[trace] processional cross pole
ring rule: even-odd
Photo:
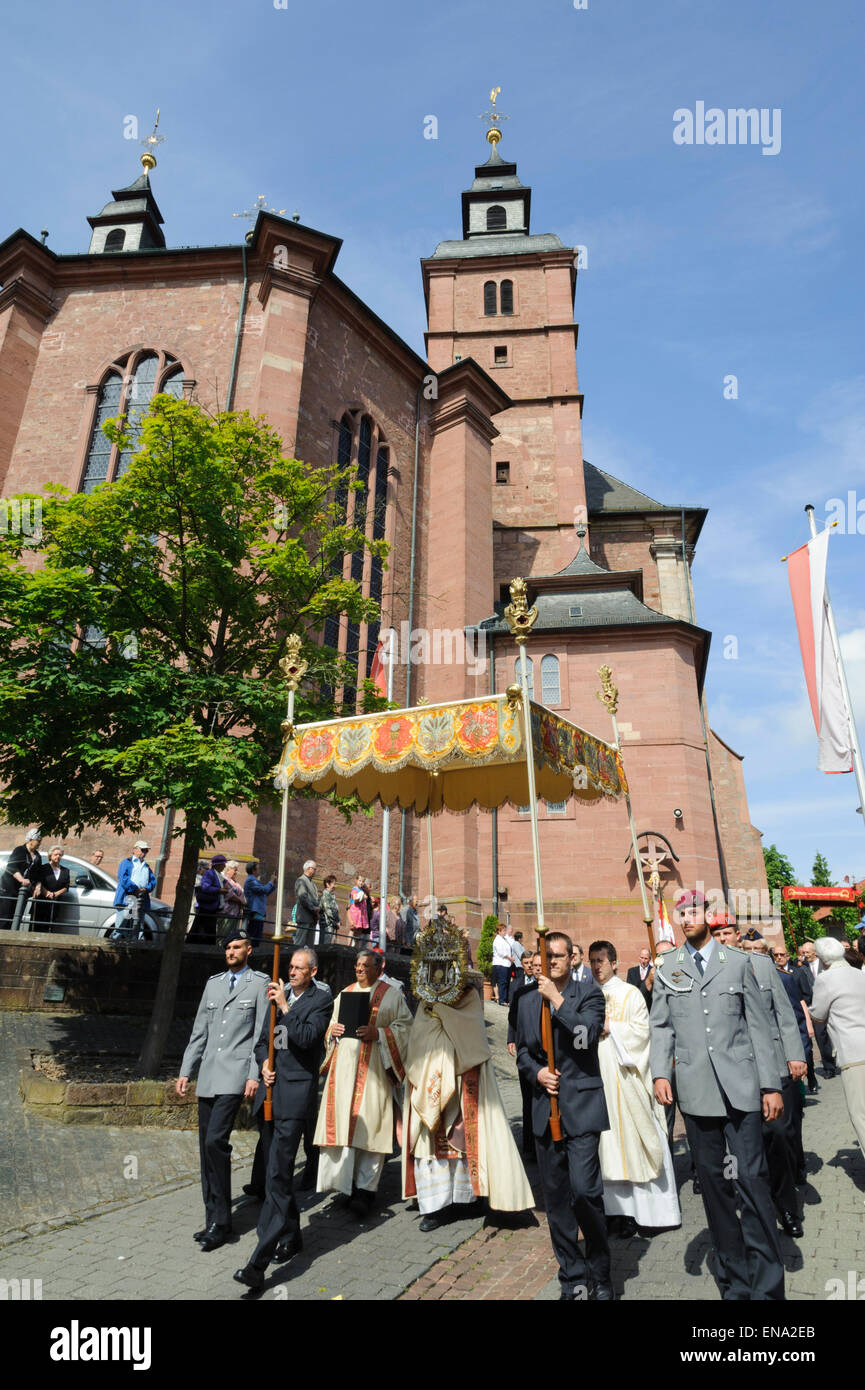
[[[542,885],[536,785],[527,660],[525,646],[538,615],[537,606],[528,607],[526,581],[518,577],[513,580],[509,587],[511,602],[504,610],[504,617],[519,648],[519,685],[523,716],[523,730],[528,786],[535,882],[537,930],[542,973],[548,977],[548,963],[544,907]],[[556,1069],[551,1014],[549,1001],[542,998],[541,1013],[542,1043],[547,1056],[548,1069],[554,1073]],[[562,1139],[562,1131],[559,1104],[557,1095],[550,1095],[550,1128],[553,1141]]]
[[[284,910],[288,799],[288,780],[286,772],[281,771],[274,782],[281,795],[281,814],[276,919],[273,941],[274,954],[273,958],[272,983],[278,986],[280,978],[280,946],[284,935]],[[282,725],[282,730],[286,737],[286,744],[293,739],[295,694],[309,663],[300,656],[302,639],[298,634],[292,634],[287,639],[286,646],[287,654],[278,663],[286,682],[288,693],[286,718]],[[270,1071],[274,1070],[276,1004],[273,1000],[270,1007],[268,1065]],[[268,1122],[272,1119],[272,1087],[267,1086],[263,1115]]]
[[[626,791],[625,796],[634,860],[640,889],[644,922],[646,927],[650,959],[654,960],[655,950],[652,913],[649,905],[648,896],[643,869],[643,864],[638,847],[637,836],[629,791]],[[602,691],[596,693],[598,699],[607,707],[613,726],[614,745],[621,754],[621,742],[617,718],[618,698],[618,689],[613,683],[611,667],[604,665],[597,671],[602,684]]]

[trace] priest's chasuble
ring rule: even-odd
[[[601,986],[606,1000],[606,1025],[610,1032],[599,1041],[598,1055],[611,1127],[600,1135],[599,1154],[603,1178],[605,1209],[608,1215],[632,1215],[640,1225],[660,1227],[680,1225],[681,1219],[663,1109],[654,1099],[649,1063],[650,1026],[648,1010],[639,990],[614,976]]]
[[[327,1078],[314,1136],[314,1145],[330,1148],[353,1148],[389,1156],[393,1147],[393,1082],[386,1073],[389,1068],[400,1085],[404,1078],[404,1059],[412,1017],[401,990],[379,980],[370,992],[370,1020],[380,1031],[375,1042],[365,1042],[343,1036],[337,1040],[332,1035],[332,1027],[339,1019],[341,994],[336,997],[330,1026],[326,1035],[327,1051],[322,1071]],[[342,992],[360,992],[361,988],[356,982]]]
[[[484,1026],[483,1007],[476,990],[468,988],[455,1005],[419,1005],[409,1037],[406,1060],[407,1106],[403,1138],[403,1180],[405,1197],[416,1193],[412,1160],[443,1158],[466,1163],[473,1195],[487,1197],[494,1211],[521,1211],[534,1207],[534,1198],[508,1124],[495,1077]]]

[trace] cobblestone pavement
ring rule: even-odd
[[[235,1205],[235,1242],[206,1255],[190,1239],[201,1218],[194,1136],[170,1131],[79,1129],[27,1120],[16,1095],[10,1118],[7,1094],[3,1106],[4,1135],[21,1140],[14,1152],[39,1174],[39,1185],[26,1210],[77,1224],[32,1235],[0,1250],[0,1278],[42,1279],[42,1299],[251,1299],[230,1277],[252,1251],[258,1204],[241,1198]],[[556,1299],[558,1288],[543,1212],[536,1212],[531,1225],[516,1229],[486,1224],[478,1214],[425,1236],[418,1231],[418,1216],[400,1200],[397,1159],[387,1165],[377,1208],[365,1224],[332,1206],[329,1196],[300,1194],[305,1250],[286,1267],[271,1266],[262,1300],[407,1299],[417,1300]],[[856,1149],[839,1079],[822,1082],[819,1096],[808,1103],[804,1129],[810,1180],[805,1193],[805,1237],[797,1243],[782,1236],[790,1299],[825,1299],[829,1279],[848,1280],[848,1271],[865,1272],[865,1164]],[[619,1293],[627,1299],[718,1299],[706,1262],[709,1246],[702,1205],[686,1179],[687,1157],[680,1140],[676,1145],[683,1207],[683,1229],[651,1238],[613,1241],[613,1279]],[[519,1092],[514,1069],[504,1049],[505,1010],[485,1006],[502,1094],[511,1117],[519,1114]],[[120,1155],[135,1151],[149,1161],[143,1184],[132,1197],[113,1171]],[[29,1046],[43,1045],[47,1020],[35,1019]],[[11,1032],[24,1040],[32,1016],[18,1017]],[[249,1174],[246,1157],[236,1163],[236,1190]],[[249,1145],[251,1136],[235,1135],[235,1151]],[[77,1179],[88,1189],[73,1206]],[[116,1206],[88,1216],[103,1200]],[[27,1180],[19,1173],[16,1190],[19,1200]],[[109,1030],[114,1021],[88,1020]],[[14,1159],[3,1167],[7,1182]],[[61,1199],[71,1203],[62,1216]]]

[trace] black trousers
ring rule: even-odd
[[[804,1110],[804,1100],[801,1089],[801,1083],[790,1078],[789,1090],[790,1103],[788,1107],[788,1094],[786,1089],[783,1094],[788,1141],[793,1159],[794,1170],[797,1177],[805,1172],[805,1159],[802,1136],[802,1130]]]
[[[790,1114],[795,1103],[793,1094],[794,1084],[789,1074],[781,1086],[784,1109],[783,1115],[772,1122],[762,1121],[762,1132],[767,1161],[772,1198],[778,1210],[797,1214],[795,1183],[798,1167],[791,1141]]]
[[[263,1105],[256,1114],[256,1120],[259,1132],[259,1137],[254,1156],[250,1185],[260,1191],[266,1191],[266,1176],[274,1128],[273,1120],[268,1122],[264,1118]],[[303,1122],[303,1140],[305,1155],[305,1166],[308,1167],[315,1162],[316,1156],[313,1140],[317,1117],[317,1108],[314,1108]]]
[[[831,1070],[835,1068],[834,1053],[834,1048],[831,1042],[826,1023],[815,1023],[813,1024],[815,1037],[824,1069]]]
[[[535,1137],[536,1154],[553,1249],[559,1265],[559,1282],[568,1291],[587,1289],[589,1281],[608,1283],[610,1279],[610,1254],[603,1200],[603,1186],[599,1157],[599,1133],[589,1133],[565,1138],[554,1144],[548,1127],[543,1137]],[[584,1237],[585,1255],[579,1241],[580,1229]]]
[[[275,1119],[266,1175],[266,1198],[257,1227],[258,1243],[249,1263],[260,1269],[266,1268],[278,1244],[298,1234],[300,1229],[299,1213],[293,1190],[293,1174],[295,1159],[306,1121],[302,1119]]]
[[[230,1136],[243,1093],[198,1098],[199,1133],[202,1188],[207,1226],[214,1225],[231,1228],[231,1151]]]
[[[524,1156],[531,1157],[535,1155],[535,1140],[532,1127],[533,1088],[530,1083],[526,1082],[522,1075],[518,1073],[522,1100],[522,1151]]]
[[[758,1111],[741,1112],[728,1106],[725,1116],[684,1116],[688,1138],[702,1190],[702,1198],[717,1263],[717,1281],[723,1300],[784,1300],[784,1270],[779,1244],[761,1131],[762,1115]],[[741,1220],[736,1205],[737,1193],[742,1209]],[[727,1153],[735,1162],[728,1164]]]

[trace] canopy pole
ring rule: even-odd
[[[281,770],[276,780],[277,787],[281,790],[281,813],[276,916],[273,946],[272,982],[278,985],[280,976],[280,947],[283,936],[285,877],[287,837],[288,781],[286,770]],[[286,720],[281,725],[286,738],[285,748],[293,738],[295,694],[309,663],[300,657],[301,637],[292,633],[286,641],[287,655],[280,660],[279,667],[285,677],[288,691]],[[270,1008],[268,1058],[268,1066],[271,1072],[274,1068],[274,1043],[276,1012],[276,1003],[272,1002]],[[267,1086],[264,1106],[264,1117],[266,1121],[272,1121],[272,1088]]]
[[[387,945],[386,930],[388,883],[389,873],[390,807],[383,807],[382,818],[381,863],[380,882],[379,921],[379,945],[384,953]],[[391,628],[387,639],[388,651],[387,699],[390,704],[393,700],[394,670],[394,651],[395,645],[393,628]]]
[[[654,960],[656,950],[653,927],[653,915],[650,909],[642,862],[639,852],[636,830],[629,791],[626,791],[625,796],[634,860],[641,896],[644,921],[647,933],[650,960]],[[596,692],[598,698],[607,708],[612,721],[614,745],[621,756],[621,743],[617,718],[618,696],[618,688],[613,684],[611,668],[604,664],[597,672],[602,684],[602,692]]]
[[[433,843],[432,828],[432,815],[429,811],[426,818],[426,831],[428,864],[429,888],[430,920],[434,919],[438,914],[435,896]]]
[[[548,975],[546,932],[542,884],[535,773],[527,660],[525,645],[538,615],[537,606],[528,609],[525,580],[518,577],[511,581],[509,588],[511,603],[504,609],[504,616],[519,649],[520,683],[531,828],[536,900],[536,924],[542,973]],[[556,1071],[550,1002],[542,998],[541,1021],[542,1042],[547,1056],[547,1065],[550,1072]],[[559,1103],[556,1095],[550,1095],[550,1131],[554,1142],[562,1139],[562,1130]]]

